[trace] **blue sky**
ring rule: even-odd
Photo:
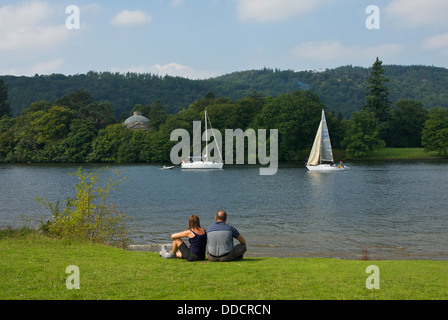
[[[0,1],[0,74],[25,75],[60,73],[65,74],[78,74],[93,71],[132,72],[176,75],[193,79],[207,78],[242,70],[259,69],[263,67],[296,70],[317,70],[347,65],[369,67],[377,56],[386,64],[448,66],[448,1],[444,0],[193,0],[138,0],[118,1],[86,0],[57,1],[49,0],[29,0],[25,1]],[[65,12],[69,4],[79,7],[80,29],[68,29],[65,22],[70,15]],[[379,29],[367,29],[366,22],[372,13],[365,10],[370,5],[375,5],[379,11]]]

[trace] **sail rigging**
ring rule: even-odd
[[[321,122],[322,126],[322,134],[321,132],[322,138],[321,151],[320,160],[321,164],[324,161],[330,162],[334,162],[330,138],[326,120],[324,111],[322,111],[322,118]]]
[[[308,161],[307,165],[318,165],[320,162],[320,156],[322,137],[322,122],[321,122],[318,129],[314,142]]]
[[[196,156],[190,157],[184,161],[181,161],[181,169],[222,169],[223,165],[222,155],[218,144],[209,118],[206,111],[204,112],[205,128],[205,154],[199,155],[201,156]],[[213,142],[217,149],[219,154],[219,161],[209,159],[209,155],[208,132],[208,123],[210,124],[211,132],[213,136],[214,140]],[[213,147],[212,151],[215,151],[215,147]]]
[[[321,170],[325,171],[332,170],[343,170],[347,169],[341,165],[335,166],[334,163],[332,148],[324,110],[322,110],[322,116],[316,135],[310,155],[307,164],[307,168],[310,170]],[[325,164],[322,162],[329,162],[332,164]]]
[[[207,118],[210,125],[210,127],[214,140],[214,142],[218,151],[219,157],[221,159],[220,161],[222,162],[222,155],[215,136],[213,127],[212,126],[210,119],[208,116],[206,110],[205,113],[205,124],[206,142],[206,161],[208,161],[208,145],[207,126]]]

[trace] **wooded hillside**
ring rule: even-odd
[[[255,92],[264,97],[270,96],[275,97],[298,90],[310,89],[318,95],[329,111],[341,112],[344,118],[349,118],[352,112],[360,110],[365,105],[365,88],[370,69],[359,67],[345,66],[320,72],[314,71],[302,71],[298,72],[267,69],[236,72],[207,80],[196,80],[167,76],[163,77],[151,74],[96,72],[67,76],[58,74],[29,77],[1,76],[8,88],[10,104],[13,116],[17,116],[33,102],[44,100],[53,103],[59,98],[79,90],[87,91],[95,101],[109,103],[117,119],[125,119],[136,104],[148,105],[158,101],[162,101],[168,113],[174,114],[211,92],[216,98],[225,97],[235,100],[246,97]],[[429,66],[409,66],[385,65],[386,75],[389,79],[390,99],[392,104],[401,99],[411,99],[421,102],[425,109],[436,107],[446,108],[448,104],[448,69]]]

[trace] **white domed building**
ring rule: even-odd
[[[124,125],[131,129],[136,130],[148,130],[149,126],[149,119],[143,116],[140,111],[135,111],[133,116],[130,117],[124,121]]]

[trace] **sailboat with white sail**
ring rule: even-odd
[[[326,121],[325,114],[324,110],[322,110],[322,116],[321,120],[315,139],[308,161],[306,167],[311,171],[343,171],[347,169],[347,167],[341,164],[337,165],[335,164],[333,159],[333,155],[329,133]]]
[[[208,139],[207,120],[209,121],[212,133],[216,142],[216,137],[214,136],[214,132],[210,120],[207,115],[206,110],[204,115],[205,121],[205,142],[206,140],[205,155],[203,156],[197,156],[189,157],[188,160],[181,162],[181,169],[222,169],[223,167],[222,155],[220,150],[218,144],[216,144],[216,149],[218,150],[220,161],[209,161],[208,143]]]

